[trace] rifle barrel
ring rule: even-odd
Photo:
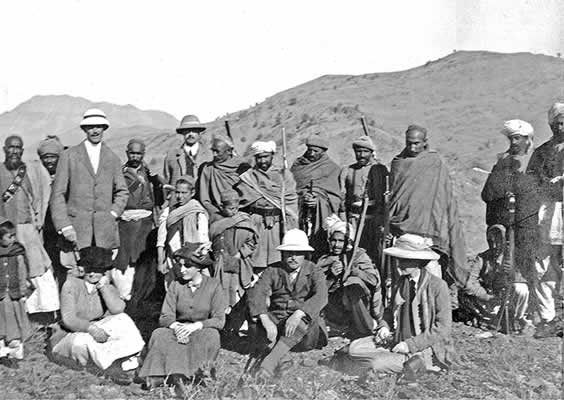
[[[367,136],[369,136],[369,133],[365,117],[363,116],[361,116],[361,121],[364,133]]]

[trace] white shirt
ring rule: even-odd
[[[199,144],[197,141],[194,145],[190,146],[184,144],[183,148],[185,153],[193,158],[195,158],[198,152],[199,148]]]
[[[95,174],[97,173],[98,168],[99,164],[101,147],[101,143],[99,143],[95,145],[90,142],[91,141],[85,140],[84,142],[86,150],[87,153]]]

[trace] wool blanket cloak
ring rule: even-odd
[[[393,234],[398,236],[405,233],[410,233],[432,238],[435,249],[449,257],[448,271],[459,287],[464,287],[468,279],[469,269],[466,265],[466,254],[464,234],[459,218],[456,199],[454,195],[452,182],[446,166],[441,157],[434,151],[426,151],[415,157],[408,157],[402,152],[392,160],[391,171],[390,228]]]
[[[313,233],[321,229],[325,218],[334,213],[338,213],[339,207],[341,200],[341,192],[339,178],[341,168],[325,154],[318,160],[313,162],[302,156],[296,159],[291,168],[292,173],[296,182],[296,188],[300,197],[306,193],[311,182],[313,181],[313,192],[317,199],[316,213],[314,222]]]
[[[198,181],[196,186],[197,190],[196,197],[208,212],[212,222],[216,219],[220,212],[221,198],[221,193],[227,190],[231,190],[235,183],[239,182],[239,175],[251,167],[239,157],[233,157],[221,163],[212,162],[214,161],[203,163],[200,169]]]

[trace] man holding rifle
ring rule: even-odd
[[[325,253],[327,248],[327,238],[322,226],[325,219],[332,214],[337,214],[341,203],[341,191],[339,179],[340,168],[326,153],[329,146],[328,141],[317,133],[309,136],[306,142],[307,149],[303,156],[297,158],[291,168],[295,180],[299,200],[300,228],[307,233],[311,243],[315,250],[314,257]]]
[[[257,232],[259,242],[257,250],[253,253],[252,260],[253,269],[261,271],[270,265],[281,261],[280,252],[276,250],[280,243],[284,228],[288,230],[297,227],[298,214],[297,197],[294,180],[290,172],[284,175],[281,168],[273,166],[273,161],[276,150],[276,143],[272,141],[265,142],[257,141],[250,146],[255,159],[255,165],[240,176],[240,181],[234,186],[241,194],[241,208],[251,215],[251,221]],[[286,226],[283,226],[282,215],[283,202],[286,212]],[[284,194],[282,191],[283,181],[284,179]],[[284,202],[281,200],[284,195]]]

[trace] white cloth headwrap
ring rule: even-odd
[[[276,143],[273,141],[255,141],[251,146],[251,150],[254,156],[255,155],[256,155],[264,153],[275,153],[276,151]]]
[[[548,113],[548,122],[551,126],[554,120],[554,119],[561,115],[564,115],[564,103],[555,102],[549,110]]]
[[[530,137],[534,136],[534,129],[531,124],[525,121],[516,119],[514,120],[510,120],[505,122],[502,130],[500,132],[508,138],[514,135],[518,135]]]
[[[342,233],[348,237],[351,241],[355,241],[354,240],[355,233],[354,233],[352,225],[342,221],[337,215],[333,214],[327,217],[326,217],[324,225],[328,233],[329,239],[333,233],[338,232]]]

